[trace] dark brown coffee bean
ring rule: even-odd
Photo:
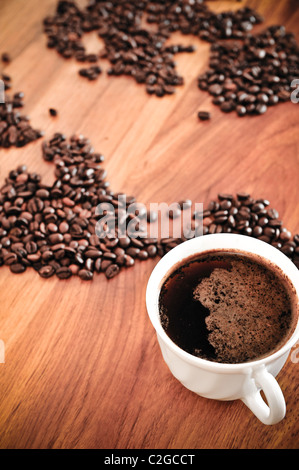
[[[255,107],[257,113],[260,114],[264,114],[267,110],[267,106],[265,104],[261,103],[259,103],[258,105],[257,103],[256,109]]]
[[[37,252],[37,245],[34,241],[30,241],[26,243],[25,247],[28,254],[33,254]]]
[[[231,201],[233,200],[233,196],[232,194],[224,193],[220,193],[218,194],[218,198],[220,201],[227,200]]]
[[[118,265],[116,264],[110,264],[105,271],[105,276],[106,274],[107,279],[110,279],[114,277],[119,273],[120,269]]]
[[[27,256],[27,260],[28,260],[33,263],[35,263],[39,261],[41,257],[40,253],[36,253],[32,254],[28,254]]]
[[[276,232],[274,228],[269,227],[265,227],[263,230],[264,235],[265,235],[271,238],[275,237]]]
[[[78,271],[78,276],[83,280],[92,280],[93,278],[93,272],[89,270],[85,269],[82,269]]]
[[[258,225],[262,227],[266,226],[267,225],[269,221],[267,217],[261,217],[258,222]]]
[[[62,234],[58,233],[53,233],[48,236],[48,239],[51,244],[55,245],[60,243],[63,242],[64,239]]]
[[[50,265],[44,265],[46,266],[42,266],[38,271],[39,275],[43,278],[48,278],[55,274],[55,269]]]
[[[26,270],[26,266],[24,264],[18,263],[14,263],[9,266],[10,268],[11,272],[17,274],[22,273]]]
[[[155,257],[157,253],[157,249],[156,245],[148,245],[146,249],[146,250],[148,253],[149,257],[153,258],[154,257]]]
[[[280,248],[280,252],[281,250],[286,256],[290,256],[292,255],[294,251],[294,247],[290,245],[284,244],[286,245],[284,245]]]
[[[283,228],[280,233],[280,237],[279,235],[280,240],[284,241],[282,242],[289,241],[291,238],[291,232]]]
[[[272,209],[267,210],[267,214],[270,219],[278,219],[279,215],[278,211],[274,210],[276,209],[270,208]]]
[[[71,277],[72,275],[72,271],[68,268],[70,267],[60,267],[56,270],[56,274],[58,278],[63,279],[67,279]]]
[[[9,252],[3,256],[3,261],[5,265],[7,265],[16,264],[18,260],[18,257],[16,253],[11,253]]]
[[[1,56],[1,58],[2,62],[6,63],[10,63],[11,62],[11,58],[9,53],[5,52],[3,52]]]
[[[243,116],[247,113],[247,110],[245,106],[239,105],[237,106],[236,107],[236,111],[238,115],[238,116],[242,117]]]
[[[197,114],[198,117],[200,121],[210,120],[211,116],[209,112],[205,111],[199,111]]]
[[[140,250],[140,252],[139,252],[137,257],[139,258],[137,259],[143,260],[147,259],[149,256],[148,252],[145,250]]]
[[[192,205],[192,201],[189,199],[184,199],[186,200],[182,200],[178,202],[178,204],[181,210],[185,210],[190,209]]]
[[[140,248],[134,247],[128,247],[130,248],[126,249],[126,254],[130,256],[131,257],[136,258],[138,255],[140,251]]]

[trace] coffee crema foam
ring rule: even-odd
[[[275,352],[290,338],[295,326],[297,315],[297,308],[295,304],[295,294],[290,283],[279,269],[257,256],[219,250],[188,259],[174,271],[164,283],[161,290],[159,302],[161,324],[173,341],[188,352],[204,359],[225,363],[241,363],[259,359]]]
[[[263,266],[244,257],[231,261],[231,269],[216,268],[209,277],[202,280],[194,290],[194,298],[200,301],[204,307],[208,308],[210,312],[205,321],[209,332],[209,341],[215,349],[219,361],[232,363],[237,362],[243,362],[263,356],[273,349],[277,349],[285,337],[285,332],[290,330],[292,322],[290,297],[285,287],[276,274]]]

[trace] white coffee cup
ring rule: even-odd
[[[191,256],[214,250],[237,250],[245,254],[254,254],[262,257],[280,268],[290,281],[297,296],[297,302],[299,295],[299,271],[291,260],[276,248],[260,240],[243,235],[222,233],[202,236],[184,242],[174,248],[161,259],[153,270],[148,282],[146,294],[146,303],[149,317],[155,329],[163,357],[173,375],[188,389],[203,397],[221,400],[229,400],[240,399],[247,405],[260,421],[267,425],[275,424],[284,418],[286,411],[284,396],[275,378],[285,363],[292,347],[299,340],[299,326],[298,317],[295,329],[291,336],[279,350],[263,358],[248,362],[232,364],[214,362],[196,357],[183,350],[172,341],[165,331],[160,321],[159,308],[159,294],[163,283],[175,267]],[[260,393],[262,389],[268,402],[265,402]]]

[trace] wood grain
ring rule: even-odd
[[[5,342],[5,364],[0,364],[0,448],[170,448],[234,448],[298,448],[298,365],[289,359],[278,377],[287,405],[287,416],[280,424],[267,427],[260,423],[241,402],[221,402],[201,398],[185,389],[171,375],[163,361],[145,306],[146,283],[157,260],[138,263],[109,282],[100,274],[90,283],[74,278],[63,282],[55,278],[44,280],[31,270],[15,276],[5,267],[0,268],[0,338]],[[226,115],[213,105],[209,96],[197,88],[197,76],[206,69],[210,46],[200,40],[175,34],[172,42],[194,43],[197,47],[195,54],[182,54],[177,57],[178,68],[187,83],[174,95],[160,99],[146,94],[143,87],[129,78],[100,76],[96,82],[88,83],[77,74],[79,65],[72,60],[67,61],[45,47],[46,40],[42,32],[42,19],[55,10],[55,0],[2,0],[0,4],[0,52],[9,51],[13,60],[4,70],[13,77],[14,90],[25,92],[25,112],[30,116],[33,127],[44,129],[46,139],[58,130],[69,136],[77,132],[88,136],[96,149],[106,156],[106,166],[112,189],[134,195],[142,202],[173,202],[186,197],[198,202],[210,201],[219,192],[249,191],[253,197],[266,197],[279,212],[287,228],[294,233],[299,232],[299,107],[290,102],[271,108],[264,116],[238,118],[234,114]],[[265,16],[267,24],[284,24],[299,37],[299,10],[297,1],[253,1],[240,2],[211,2],[211,8],[220,11],[245,5],[252,6]],[[24,162],[31,171],[41,172],[45,182],[54,181],[53,167],[41,159],[41,142],[37,141],[21,149],[0,150],[1,183],[10,170]],[[85,39],[90,51],[98,51],[102,46],[95,34],[88,34]],[[198,122],[196,114],[199,109],[211,110],[211,122]],[[48,107],[58,108],[59,116],[55,119],[49,117]],[[109,65],[103,61],[103,69]]]

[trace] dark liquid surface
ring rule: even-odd
[[[161,322],[169,337],[180,347],[189,353],[213,361],[231,363],[238,363],[256,359],[270,353],[280,346],[289,337],[294,323],[293,302],[285,280],[281,279],[276,272],[253,258],[239,254],[219,251],[211,253],[187,260],[170,275],[161,288],[159,303]]]

